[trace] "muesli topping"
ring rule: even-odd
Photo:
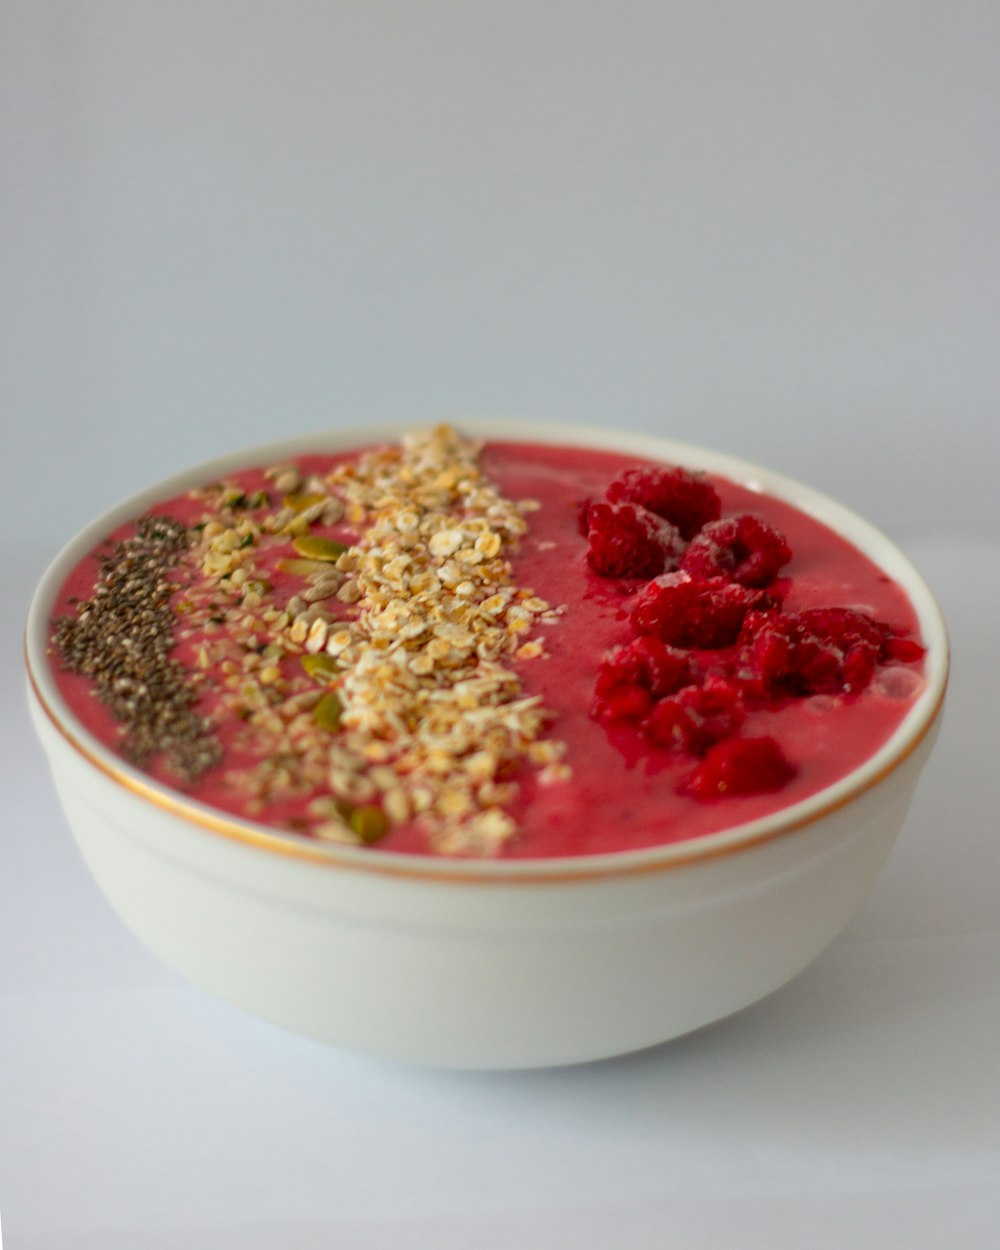
[[[537,505],[505,498],[480,471],[480,444],[443,425],[339,463],[328,474],[305,476],[297,464],[275,466],[264,473],[269,488],[250,495],[229,481],[190,492],[204,511],[190,532],[177,522],[142,519],[130,547],[170,532],[169,561],[187,569],[165,587],[161,565],[142,583],[132,580],[125,615],[157,611],[156,645],[165,657],[176,639],[194,659],[186,676],[177,658],[166,660],[174,687],[171,697],[204,730],[206,721],[190,712],[202,689],[218,691],[210,714],[217,725],[235,721],[234,753],[252,764],[228,769],[226,781],[243,794],[249,814],[270,817],[284,802],[311,798],[294,826],[325,839],[354,843],[376,842],[392,827],[418,818],[436,851],[446,854],[491,855],[516,832],[509,808],[522,769],[538,770],[542,782],[567,775],[561,744],[544,736],[548,715],[538,696],[526,697],[512,660],[541,660],[546,649],[535,628],[558,621],[560,610],[514,582],[508,557],[527,531],[525,516]],[[113,666],[105,652],[113,631],[89,639],[89,670],[79,667],[77,640],[94,610],[89,602],[54,626],[53,639],[66,666],[92,674]],[[197,757],[165,738],[181,778],[193,782],[221,758],[218,743],[201,731]],[[160,748],[144,729],[128,723],[128,754],[143,763]],[[120,705],[101,688],[100,696],[120,720]]]

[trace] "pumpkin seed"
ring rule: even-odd
[[[327,681],[337,676],[340,670],[338,664],[330,655],[321,652],[314,654],[306,654],[301,657],[301,663],[306,674],[320,681]]]
[[[381,808],[373,805],[364,805],[355,808],[350,814],[348,821],[350,827],[364,843],[368,844],[378,841],[389,831],[390,823],[388,818]]]
[[[319,700],[314,709],[313,714],[314,723],[319,727],[335,733],[339,728],[343,711],[343,705],[336,691],[330,691]]]
[[[304,535],[294,539],[293,546],[296,552],[301,556],[311,560],[333,562],[348,549],[345,544],[316,535]]]
[[[300,513],[317,504],[325,504],[327,498],[322,495],[297,492],[292,492],[284,496],[282,502],[283,506],[292,509],[295,513]]]
[[[299,559],[291,558],[278,561],[277,566],[279,571],[295,574],[304,577],[312,575],[328,575],[330,571],[330,561],[323,559]]]

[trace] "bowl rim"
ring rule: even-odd
[[[950,659],[947,632],[938,604],[922,576],[901,549],[870,522],[826,495],[786,475],[738,457],[667,437],[583,424],[480,417],[442,418],[473,437],[492,442],[534,442],[615,451],[719,474],[750,489],[780,498],[837,531],[903,587],[917,615],[925,647],[925,686],[887,742],[852,771],[816,793],[771,814],[694,838],[640,849],[561,857],[482,859],[426,855],[333,844],[223,812],[160,783],[116,755],[79,722],[59,692],[48,658],[51,613],[59,591],[69,571],[113,530],[155,504],[193,486],[239,469],[309,453],[339,452],[391,441],[435,422],[393,422],[329,429],[248,447],[201,462],[139,490],[85,525],[52,560],[36,587],[27,616],[24,644],[29,689],[50,724],[80,757],[117,785],[210,836],[220,835],[248,846],[315,864],[414,879],[504,884],[561,881],[642,875],[723,858],[804,829],[873,788],[905,762],[925,738],[941,709],[948,681]]]

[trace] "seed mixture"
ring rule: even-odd
[[[509,555],[528,531],[526,517],[537,504],[505,499],[480,471],[478,443],[443,425],[339,463],[329,473],[304,476],[295,464],[266,470],[267,488],[249,494],[233,482],[219,482],[190,493],[198,518],[190,525],[147,517],[117,550],[134,562],[156,538],[164,554],[143,576],[114,577],[113,618],[100,607],[112,593],[104,571],[94,597],[54,624],[53,639],[65,666],[94,678],[107,671],[98,695],[124,724],[128,757],[144,764],[157,750],[169,750],[175,773],[191,782],[217,764],[251,816],[286,822],[319,838],[352,843],[376,842],[391,828],[417,820],[438,853],[490,855],[516,834],[509,810],[523,769],[532,770],[542,784],[567,775],[562,744],[546,735],[548,715],[538,696],[525,697],[510,657],[525,661],[546,656],[541,627],[558,621],[560,610],[512,581]],[[122,702],[137,680],[122,658],[122,622],[141,621],[162,673],[136,716]],[[230,726],[224,752],[208,723],[192,709],[211,688],[213,729]],[[169,736],[155,736],[151,710],[166,685]],[[171,652],[191,657],[187,673]],[[95,618],[115,623],[93,630]]]

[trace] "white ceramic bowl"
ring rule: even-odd
[[[193,982],[265,1018],[341,1047],[424,1064],[479,1068],[513,1068],[575,1063],[653,1046],[731,1013],[775,990],[809,964],[848,922],[863,901],[902,823],[939,722],[948,669],[946,631],[931,592],[903,554],[867,522],[803,485],[739,460],[670,440],[576,427],[469,421],[462,428],[486,436],[608,448],[716,472],[790,501],[843,534],[905,588],[917,612],[927,650],[925,687],[892,738],[862,766],[827,789],[772,816],[696,840],[651,849],[568,859],[492,862],[405,856],[327,844],[228,817],[156,784],[96,741],[67,708],[50,673],[45,647],[55,597],[69,570],[114,527],[188,487],[240,467],[285,459],[307,450],[339,450],[398,436],[400,427],[340,431],[248,450],[195,468],[130,498],[81,532],[48,568],[31,605],[26,644],[31,709],[67,817],[86,861],[111,904],[150,950]]]

